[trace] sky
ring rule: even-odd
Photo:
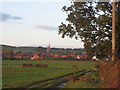
[[[51,47],[59,47],[78,48],[83,48],[83,44],[80,39],[78,40],[72,39],[68,37],[62,38],[61,35],[58,35],[58,27],[61,23],[62,22],[66,22],[66,17],[67,17],[66,13],[62,11],[62,7],[66,5],[69,6],[70,4],[70,2],[1,2],[0,5],[0,16],[2,16],[0,19],[0,26],[2,26],[1,32],[1,38],[0,43],[3,44],[17,46],[46,46],[50,43]]]

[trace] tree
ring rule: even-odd
[[[68,7],[64,6],[62,10],[67,13],[67,17],[66,20],[68,24],[64,24],[63,21],[59,27],[59,34],[62,34],[62,37],[69,36],[71,38],[75,37],[75,39],[81,38],[81,39],[84,43],[84,47],[90,59],[95,53],[97,54],[99,58],[106,58],[107,56],[111,56],[111,45],[112,39],[111,35],[112,29],[112,7],[111,2],[73,2],[72,1],[71,6]],[[116,5],[120,6],[119,5],[118,2]]]
[[[14,60],[14,51],[9,51],[7,52],[3,51],[3,56],[2,54],[3,59],[7,59]]]

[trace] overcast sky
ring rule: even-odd
[[[64,38],[64,39],[60,36],[62,35],[58,35],[58,26],[59,26],[61,22],[65,22],[66,16],[65,12],[64,12],[61,10],[64,5],[70,6],[70,2],[15,2],[3,2],[5,3],[0,3],[0,7],[2,7],[0,10],[0,16],[2,16],[2,18],[0,18],[0,22],[2,26],[2,39],[0,43],[3,44],[12,45],[23,46],[21,45],[32,46],[45,46],[49,44],[50,43],[52,47],[71,47],[76,48],[74,47],[81,48],[83,47],[83,42],[82,44],[80,40],[71,39],[67,37]]]

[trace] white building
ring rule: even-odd
[[[96,56],[95,55],[91,58],[94,60],[98,60]]]

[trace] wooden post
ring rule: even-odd
[[[112,5],[112,62],[115,62],[115,1],[113,0]]]

